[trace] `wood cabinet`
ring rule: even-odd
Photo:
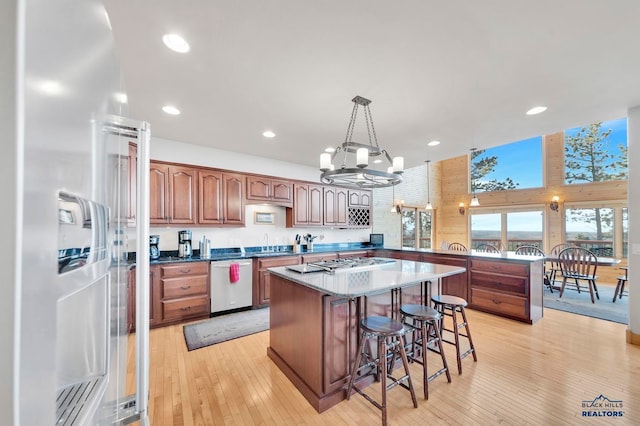
[[[157,308],[158,300],[156,294],[159,287],[159,266],[155,265],[150,267],[149,272],[149,326],[152,327],[156,325],[158,321],[157,317],[158,307]],[[127,309],[127,326],[128,332],[135,331],[136,317],[136,268],[130,270],[128,274]]]
[[[371,202],[371,191],[355,190],[348,190],[348,203],[349,207],[371,207],[372,203]]]
[[[169,325],[192,319],[210,317],[210,294],[209,271],[209,262],[180,262],[152,266],[159,271],[155,280],[157,284],[153,299],[154,308],[157,308],[157,312],[155,325]]]
[[[441,278],[441,290],[442,294],[455,295],[469,301],[468,286],[469,275],[467,270],[466,272],[447,277]],[[466,257],[460,257],[445,255],[434,255],[426,253],[421,253],[421,261],[426,262],[468,268],[468,261]]]
[[[323,224],[327,226],[342,226],[344,227],[348,225],[348,213],[347,202],[348,192],[346,189],[332,186],[325,186],[323,189]]]
[[[196,193],[197,175],[195,169],[187,167],[151,162],[150,169],[149,189],[150,193],[150,224],[196,224]]]
[[[323,213],[324,215],[323,200],[323,186],[319,185],[294,184],[294,203],[292,209],[287,209],[287,227],[298,226],[322,226],[324,223]]]
[[[246,200],[264,203],[276,204],[287,207],[293,207],[293,183],[285,180],[272,179],[267,177],[255,176],[247,176],[247,185]]]
[[[198,171],[198,181],[199,185],[198,198],[198,224],[221,225],[228,225],[243,226],[245,223],[244,210],[244,190],[245,178],[243,175],[234,173],[226,173],[216,170],[203,169]]]
[[[470,276],[470,297],[469,304],[471,308],[530,323],[534,322],[542,317],[543,307],[543,283],[542,260],[531,262],[521,262],[469,258]]]
[[[300,256],[282,256],[284,257],[262,258],[253,259],[253,306],[265,306],[269,304],[270,300],[270,282],[271,278],[268,269],[273,267],[295,265],[300,264],[301,262]]]

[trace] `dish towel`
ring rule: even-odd
[[[229,277],[230,283],[235,283],[239,281],[240,277],[240,272],[239,263],[232,263],[230,264],[229,273]]]

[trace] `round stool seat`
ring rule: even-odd
[[[431,298],[432,302],[438,304],[456,306],[466,307],[468,302],[464,299],[456,296],[448,295],[436,295]]]
[[[381,336],[399,336],[405,333],[404,325],[400,322],[389,317],[377,316],[368,316],[361,320],[360,325],[363,331],[371,333],[375,333]]]
[[[418,320],[429,321],[439,320],[441,318],[441,314],[435,309],[427,306],[412,304],[408,304],[400,306],[400,312],[401,314]]]

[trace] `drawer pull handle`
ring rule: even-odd
[[[191,286],[181,286],[180,288],[183,290],[187,290],[191,288]]]
[[[498,300],[492,299],[494,300],[492,300],[494,304],[498,304],[502,303]]]
[[[191,310],[191,307],[189,306],[187,307],[185,307],[181,308],[181,311],[187,311]]]
[[[190,269],[181,269],[180,271],[181,273],[185,273],[185,274],[190,272],[192,270]]]

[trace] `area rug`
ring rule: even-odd
[[[269,329],[269,307],[260,309],[250,310],[218,316],[205,321],[186,325],[183,328],[186,344],[189,351],[237,338],[264,331]]]
[[[555,290],[551,294],[546,288],[544,294],[544,308],[549,308],[610,321],[624,324],[628,324],[628,297],[618,298],[614,304],[612,300],[615,288],[612,286],[599,285],[598,288],[600,299],[596,299],[594,304],[592,304],[588,290],[580,293],[574,290],[566,290],[561,298],[559,298],[559,290]]]

